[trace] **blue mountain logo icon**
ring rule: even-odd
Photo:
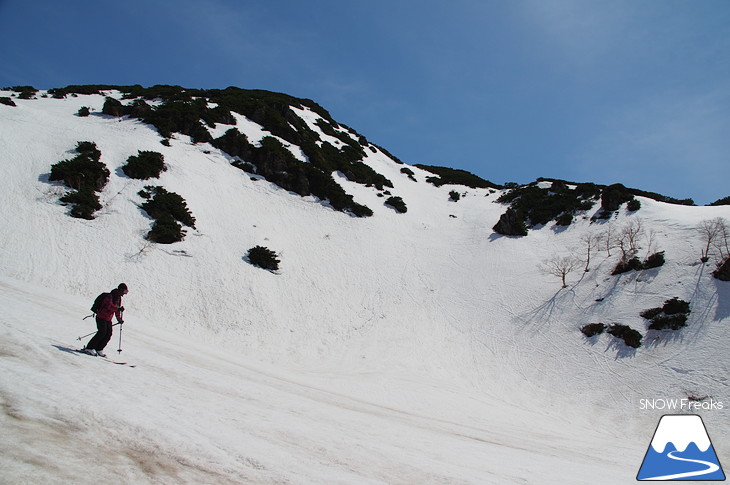
[[[637,480],[665,481],[678,480],[701,481],[724,481],[726,478],[701,417],[697,415],[665,415],[660,420],[637,476]]]

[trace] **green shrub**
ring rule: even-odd
[[[171,244],[183,240],[185,233],[180,224],[169,214],[165,213],[154,221],[151,229],[148,233],[146,237],[148,240],[162,244]]]
[[[102,114],[118,117],[124,116],[125,112],[125,109],[122,103],[114,98],[110,97],[106,97],[105,102],[102,109]]]
[[[72,204],[70,215],[77,218],[92,220],[94,212],[100,210],[102,206],[96,193],[88,187],[83,187],[79,190],[73,191],[66,194],[59,199],[62,203]]]
[[[664,251],[654,253],[647,257],[645,261],[641,264],[643,269],[649,269],[659,267],[665,265],[665,260]]]
[[[249,262],[254,265],[267,270],[274,271],[278,270],[280,261],[275,252],[265,247],[260,246],[256,246],[248,250],[247,257]]]
[[[614,323],[609,325],[607,333],[623,340],[628,347],[637,348],[641,346],[642,336],[639,332],[625,325]]]
[[[70,216],[93,220],[93,214],[102,207],[96,193],[101,191],[108,182],[110,171],[100,160],[101,153],[93,142],[83,141],[77,143],[76,151],[77,155],[71,159],[58,162],[51,166],[50,181],[61,181],[64,185],[76,191],[64,195],[60,200],[64,203],[72,204]]]
[[[642,311],[640,314],[643,318],[650,320],[660,315],[663,311],[661,307],[655,307],[657,308],[653,308]]]
[[[406,205],[402,198],[398,196],[391,196],[385,201],[385,205],[391,206],[399,213],[406,213],[407,209]]]
[[[573,219],[573,215],[570,213],[566,212],[557,217],[556,221],[556,225],[561,226],[568,226],[572,223]]]
[[[15,102],[9,97],[0,97],[0,104],[9,106],[13,107],[17,106]]]
[[[90,151],[85,151],[81,144],[89,142],[79,142],[77,149],[78,155],[71,159],[62,161],[52,165],[49,180],[54,181],[61,181],[68,187],[80,190],[84,187],[88,187],[95,191],[101,191],[108,181],[110,173],[106,166],[100,160],[100,154],[93,144],[94,148]]]
[[[640,315],[651,322],[648,328],[652,330],[662,330],[666,329],[673,330],[677,330],[686,326],[686,322],[690,311],[690,303],[675,297],[665,301],[662,307],[653,308],[643,311]]]
[[[349,210],[354,216],[359,217],[370,217],[374,214],[372,210],[366,206],[353,202]]]
[[[665,301],[662,309],[664,313],[668,315],[681,314],[690,314],[690,303],[680,299],[677,297],[673,298]]]
[[[331,173],[320,168],[314,163],[305,163],[297,160],[287,148],[275,137],[263,137],[260,148],[253,146],[245,135],[232,128],[211,143],[231,156],[246,160],[233,162],[234,166],[250,172],[254,171],[270,182],[302,196],[313,195],[323,200],[327,200],[335,210],[349,212],[358,217],[369,217],[374,213],[365,206],[356,203],[333,178]],[[383,185],[387,182],[379,181],[376,185]],[[357,178],[351,171],[350,177]],[[356,165],[350,165],[356,170]]]
[[[588,210],[592,207],[601,190],[593,184],[577,184],[575,189],[570,189],[564,181],[553,181],[550,189],[540,187],[537,182],[525,186],[512,188],[496,200],[501,203],[507,203],[519,214],[527,227],[546,224],[552,220],[560,220],[559,225],[569,225],[573,221],[573,216],[576,212]]]
[[[627,209],[632,212],[638,211],[641,207],[641,202],[637,199],[631,199],[627,204]]]
[[[145,187],[146,191],[150,194],[151,198],[142,204],[141,208],[147,212],[154,220],[163,219],[167,214],[175,220],[191,228],[195,228],[195,219],[190,212],[184,199],[179,195],[173,192],[169,192],[162,187]]]
[[[589,338],[603,333],[606,329],[606,325],[602,323],[591,323],[581,327],[581,331],[585,336]]]
[[[438,187],[448,184],[459,185],[464,185],[473,188],[502,188],[497,185],[487,180],[481,178],[467,171],[438,166],[432,166],[421,164],[416,164],[417,167],[432,173],[438,176],[432,177],[427,177],[427,181]]]
[[[325,109],[310,100],[296,98],[283,94],[260,90],[247,90],[231,87],[221,90],[186,89],[179,86],[158,85],[146,88],[139,85],[127,86],[93,85],[89,86],[70,86],[52,91],[55,97],[71,93],[90,94],[114,89],[123,93],[123,99],[133,100],[127,105],[109,96],[105,101],[102,113],[118,117],[127,116],[137,118],[154,126],[163,138],[168,139],[175,133],[189,135],[194,143],[211,142],[232,157],[238,157],[256,167],[258,174],[285,189],[303,195],[313,195],[329,202],[333,208],[354,214],[373,214],[369,209],[356,203],[334,180],[330,174],[338,170],[351,181],[378,188],[393,187],[392,182],[361,161],[365,155],[364,145],[368,141],[349,128],[346,134]],[[243,135],[232,136],[228,133],[214,141],[204,124],[211,126],[217,123],[236,124],[232,112],[240,113],[260,125],[273,135],[301,148],[310,163],[305,163],[282,154],[281,149],[269,141],[257,148],[240,142]],[[323,118],[317,122],[319,129],[314,131],[292,110],[291,106],[308,108]],[[332,134],[344,143],[341,149],[321,141],[319,130]],[[156,99],[161,103],[151,107],[142,99]]]
[[[721,281],[730,281],[730,255],[723,260],[723,261],[719,263],[715,271],[713,271],[713,277]]]
[[[686,326],[687,315],[683,314],[678,314],[674,315],[663,315],[655,316],[651,321],[651,323],[648,328],[652,330],[662,330],[666,329],[671,330],[677,330]]]
[[[400,169],[400,172],[408,176],[410,180],[416,181],[415,174],[412,170],[406,167],[404,167]]]
[[[614,269],[611,274],[616,275],[624,273],[631,271],[637,271],[643,268],[642,262],[636,257],[634,257],[625,261],[621,259]]]
[[[88,117],[90,114],[90,109],[87,107],[85,106],[80,108],[77,114],[80,117]]]
[[[622,203],[630,201],[634,198],[633,194],[624,186],[621,184],[614,184],[603,189],[601,197],[601,208],[607,212],[612,212],[618,210],[618,209]]]
[[[717,206],[726,205],[730,205],[730,196],[723,198],[709,204],[711,206]]]
[[[449,193],[449,197],[451,201],[458,202],[460,199],[461,195],[456,191],[450,191]]]
[[[525,220],[525,216],[523,211],[517,210],[512,207],[509,207],[506,212],[502,215],[498,221],[493,227],[493,229],[496,233],[508,236],[526,236],[528,232],[527,226]]]
[[[643,262],[636,257],[633,257],[628,260],[621,260],[616,266],[611,274],[616,275],[632,271],[637,271],[659,267],[665,264],[664,250],[659,252],[654,253],[647,257]]]
[[[164,156],[160,153],[152,151],[138,151],[138,155],[129,157],[126,164],[122,168],[123,172],[128,176],[132,178],[145,180],[152,178],[159,178],[160,173],[167,170],[164,161]]]
[[[36,94],[38,90],[31,86],[15,86],[10,89],[18,93],[18,99],[33,99]]]

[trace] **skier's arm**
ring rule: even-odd
[[[116,307],[115,311],[115,315],[118,323],[123,323],[123,314],[124,308],[122,305],[121,297],[120,299],[119,297],[119,301],[114,303]]]

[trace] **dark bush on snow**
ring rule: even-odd
[[[438,187],[448,184],[457,185],[462,185],[474,188],[491,188],[500,189],[498,185],[491,182],[469,172],[464,170],[438,166],[433,166],[421,164],[416,164],[417,167],[432,173],[437,176],[427,177],[427,181]]]
[[[406,167],[404,167],[400,169],[400,172],[408,176],[411,180],[416,181],[415,174],[412,170]]]
[[[250,172],[253,171],[267,180],[285,189],[296,193],[302,196],[313,195],[323,200],[328,200],[331,206],[336,210],[350,213],[358,217],[368,217],[373,215],[372,210],[367,207],[354,202],[353,197],[345,192],[343,188],[332,178],[331,171],[324,171],[313,163],[305,163],[297,160],[287,148],[278,140],[272,137],[264,137],[261,141],[261,146],[256,147],[250,143],[245,135],[232,128],[211,143],[231,156],[244,160],[233,162],[234,166]],[[351,168],[357,172],[356,166],[364,165],[351,164]],[[356,177],[351,171],[349,176]]]
[[[71,192],[61,197],[59,201],[73,205],[70,211],[70,215],[77,218],[81,218],[89,220],[94,219],[93,214],[102,208],[102,206],[96,193],[90,187],[83,187],[79,190]]]
[[[141,208],[147,212],[153,219],[160,219],[166,214],[170,215],[176,220],[189,227],[195,228],[195,219],[190,212],[184,199],[179,195],[173,192],[169,192],[162,187],[146,187],[147,192],[152,196],[150,200],[142,204]]]
[[[185,232],[180,224],[169,214],[162,214],[160,218],[156,219],[146,237],[150,241],[162,244],[170,244],[184,240]]]
[[[690,314],[690,303],[680,299],[677,296],[664,302],[662,309],[664,313],[668,315],[681,314]]]
[[[625,325],[614,323],[608,327],[608,333],[623,340],[628,347],[637,348],[641,346],[642,336],[639,332]]]
[[[634,257],[630,259],[625,261],[622,260],[618,263],[611,274],[616,275],[636,270],[637,271],[643,268],[642,262],[638,258]]]
[[[648,328],[652,330],[677,330],[686,326],[687,316],[690,312],[690,303],[675,297],[665,301],[662,307],[653,308],[643,311],[640,315],[651,322]]]
[[[89,219],[93,219],[93,214],[102,207],[96,193],[101,191],[108,182],[110,171],[100,160],[101,153],[93,142],[83,141],[77,143],[76,151],[77,155],[71,159],[62,161],[52,165],[49,181],[59,181],[75,191],[61,197],[61,202],[74,205],[69,213],[74,217]]]
[[[581,327],[581,331],[585,336],[589,338],[598,335],[602,334],[606,329],[606,325],[602,323],[592,323]]]
[[[116,90],[123,93],[123,100],[132,100],[127,104],[108,96],[104,104],[103,113],[116,117],[127,116],[139,119],[154,126],[163,138],[168,139],[175,133],[189,135],[194,143],[210,142],[232,157],[236,157],[256,167],[256,173],[285,189],[301,195],[313,195],[323,200],[328,200],[333,208],[360,217],[372,216],[372,210],[356,203],[332,177],[332,172],[339,172],[352,181],[380,189],[394,186],[389,180],[364,163],[366,140],[350,129],[336,123],[325,109],[310,100],[296,98],[283,94],[260,90],[247,90],[231,87],[221,90],[186,89],[179,86],[159,85],[146,88],[139,85],[127,86],[95,85],[91,86],[70,86],[52,91],[54,95],[65,95],[71,93],[98,93],[109,90]],[[207,128],[219,124],[235,125],[236,119],[233,113],[239,113],[261,125],[273,135],[301,148],[310,163],[282,159],[280,148],[270,141],[263,142],[261,147],[242,146],[239,139],[228,134],[214,141]],[[313,130],[296,114],[292,107],[306,107],[324,119],[317,122],[319,129]],[[339,148],[321,140],[320,131],[332,134],[342,142]],[[148,105],[144,100],[157,100],[154,106]],[[243,149],[249,153],[235,153]]]
[[[637,271],[659,267],[665,264],[664,250],[660,252],[654,253],[646,258],[643,262],[636,257],[634,257],[628,260],[623,260],[618,263],[611,274],[616,275],[632,271]]]
[[[675,315],[659,315],[652,318],[651,323],[648,328],[652,330],[662,330],[666,329],[671,330],[678,330],[686,326],[687,315],[683,314],[677,314]]]
[[[122,168],[123,172],[129,177],[137,179],[141,179],[158,178],[161,173],[167,169],[164,163],[164,156],[160,153],[152,151],[139,151],[137,155],[129,157],[126,164]]]
[[[119,101],[114,98],[107,97],[104,104],[102,109],[102,113],[110,116],[119,117],[124,116],[125,112],[125,108],[123,104]]]
[[[523,212],[510,207],[500,218],[497,223],[493,227],[493,229],[496,233],[508,236],[526,236],[528,232],[525,220],[525,216]]]
[[[709,204],[711,206],[717,206],[726,205],[730,205],[730,196],[723,198]]]
[[[649,269],[659,267],[664,265],[665,263],[664,251],[661,251],[648,256],[646,260],[642,264],[643,269]]]
[[[717,279],[723,281],[730,281],[730,256],[728,256],[718,265],[717,269],[713,272],[713,276]]]
[[[557,217],[556,220],[556,225],[561,226],[568,226],[572,223],[573,219],[573,215],[570,213],[563,213],[563,214]]]
[[[541,187],[537,182],[523,186],[514,188],[499,197],[497,201],[501,203],[508,203],[525,227],[524,236],[527,232],[527,227],[532,227],[538,225],[544,225],[553,220],[564,226],[568,225],[572,222],[574,214],[591,209],[600,193],[600,188],[593,184],[576,184],[574,189],[569,188],[567,183],[554,179],[550,188]],[[504,221],[499,230],[495,225],[495,232],[506,235],[522,235],[519,226],[508,227],[504,224],[509,221]],[[539,181],[547,181],[543,179]]]
[[[627,209],[632,212],[638,211],[641,207],[641,202],[637,199],[631,199],[627,204]]]
[[[656,307],[658,308],[653,308],[642,311],[640,314],[643,318],[650,320],[661,314],[662,314],[663,311],[661,307]]]
[[[624,186],[621,184],[614,184],[607,187],[603,190],[601,197],[601,207],[604,211],[611,212],[616,211],[624,202],[628,202],[634,199],[634,195]]]
[[[262,246],[256,246],[248,250],[247,257],[249,262],[254,265],[267,270],[274,271],[278,270],[280,261],[274,251]]]
[[[85,107],[81,107],[77,113],[78,116],[81,117],[88,117],[90,114],[90,110],[88,107],[84,106]]]
[[[407,209],[406,205],[402,198],[398,196],[392,196],[385,201],[385,205],[391,206],[399,213],[406,213]]]
[[[185,237],[185,232],[178,222],[195,229],[195,219],[190,212],[184,199],[179,195],[173,192],[169,192],[162,187],[147,186],[139,195],[147,200],[141,206],[155,221],[146,238],[151,241],[166,244],[180,241]]]
[[[16,103],[9,97],[0,97],[0,104],[9,106],[14,107],[16,106]]]

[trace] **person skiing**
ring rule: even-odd
[[[107,357],[103,350],[110,340],[112,336],[112,319],[115,315],[118,323],[123,325],[123,315],[122,296],[128,294],[128,289],[126,283],[121,283],[118,287],[102,298],[99,307],[95,312],[98,331],[81,351],[90,355]]]

